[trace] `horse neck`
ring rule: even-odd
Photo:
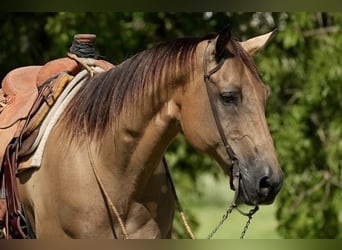
[[[143,95],[136,100],[124,102],[122,110],[116,122],[113,123],[113,127],[110,135],[106,136],[108,142],[103,144],[103,148],[107,149],[112,148],[113,155],[112,160],[115,164],[115,168],[120,170],[120,175],[124,176],[125,183],[133,183],[137,186],[142,187],[144,186],[155,169],[159,165],[167,147],[180,130],[179,121],[179,106],[175,100],[175,97],[182,86],[175,88],[161,82],[153,90],[147,88]],[[118,175],[118,171],[115,171],[114,175]],[[114,139],[114,147],[105,145],[113,145]]]

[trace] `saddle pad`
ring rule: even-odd
[[[59,97],[54,105],[51,109],[46,117],[42,123],[39,133],[36,139],[31,148],[26,154],[34,153],[29,164],[19,164],[18,172],[22,171],[28,168],[39,168],[41,164],[43,154],[47,140],[53,128],[56,124],[59,118],[67,106],[83,85],[89,77],[89,71],[83,70],[74,77],[74,78],[68,85]],[[95,72],[99,73],[104,71],[101,67],[91,67]]]

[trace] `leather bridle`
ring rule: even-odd
[[[220,123],[218,112],[214,103],[214,94],[211,90],[209,84],[213,83],[210,79],[211,76],[221,69],[225,61],[228,57],[224,56],[220,59],[217,65],[212,69],[208,72],[207,61],[207,53],[211,40],[208,40],[207,46],[206,46],[203,58],[204,75],[204,79],[208,96],[209,101],[215,122],[220,137],[225,149],[228,158],[232,163],[230,169],[230,185],[231,189],[235,191],[234,199],[219,223],[212,231],[206,239],[211,239],[212,237],[217,231],[228,217],[228,215],[232,213],[233,209],[235,209],[241,214],[248,217],[248,220],[241,234],[240,239],[243,239],[245,234],[247,231],[253,215],[259,210],[258,204],[252,209],[248,212],[245,212],[238,208],[237,202],[239,194],[240,182],[241,176],[238,158],[230,145],[226,136],[225,135],[221,121]]]
[[[214,103],[214,94],[211,90],[209,85],[213,82],[210,79],[211,76],[221,69],[227,57],[222,57],[216,66],[208,72],[207,61],[207,51],[211,40],[209,40],[204,53],[203,59],[204,75],[204,79],[209,100],[209,101],[215,122],[220,137],[225,149],[228,158],[232,163],[230,170],[231,177],[230,178],[230,183],[231,189],[236,191],[238,194],[238,189],[240,178],[239,162],[237,157],[234,151],[230,145],[226,136],[225,135],[222,125],[219,118],[218,112]]]

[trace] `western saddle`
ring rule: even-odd
[[[92,77],[94,73],[91,67],[99,67],[104,70],[108,70],[115,66],[110,63],[101,59],[95,55],[95,45],[96,35],[90,34],[78,34],[74,36],[74,40],[67,57],[55,59],[49,62],[44,65],[20,67],[9,72],[2,81],[2,89],[0,89],[0,238],[35,238],[34,234],[29,229],[29,225],[25,217],[25,209],[19,199],[16,181],[16,176],[18,168],[18,152],[24,150],[22,146],[25,141],[25,145],[30,144],[40,128],[39,126],[59,96],[67,85],[81,70],[86,69]]]

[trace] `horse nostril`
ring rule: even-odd
[[[259,187],[262,190],[267,190],[271,187],[271,183],[269,177],[266,176],[264,177],[260,180]]]
[[[283,180],[274,175],[270,173],[263,173],[260,177],[259,182],[255,184],[257,184],[257,194],[259,201],[260,204],[271,204],[275,198],[276,195],[280,189]]]

